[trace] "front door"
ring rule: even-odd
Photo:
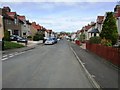
[[[13,34],[15,35],[19,35],[19,31],[18,30],[14,30]]]

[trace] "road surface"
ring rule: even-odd
[[[6,60],[2,61],[2,84],[3,88],[92,88],[92,86],[89,81],[86,77],[85,74],[82,69],[76,58],[70,48],[67,41],[66,40],[62,40],[57,43],[58,44],[52,45],[45,45],[41,46],[41,45],[32,50],[27,51],[22,54],[14,56]]]

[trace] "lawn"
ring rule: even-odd
[[[6,41],[4,43],[4,50],[10,49],[21,48],[26,46],[13,42],[7,41]]]

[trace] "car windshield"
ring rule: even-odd
[[[50,41],[54,39],[50,38],[46,41]]]

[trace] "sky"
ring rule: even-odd
[[[37,1],[33,0],[28,2],[26,0],[26,2],[18,0],[20,2],[0,2],[0,8],[2,8],[4,6],[9,6],[13,12],[17,12],[17,14],[21,15],[25,15],[27,20],[30,20],[32,22],[34,21],[39,24],[43,26],[47,29],[51,29],[55,32],[59,32],[63,31],[68,32],[76,32],[76,31],[81,29],[83,26],[87,25],[92,21],[96,22],[97,16],[102,15],[102,16],[105,15],[105,12],[114,11],[114,8],[117,3],[118,2],[99,2],[97,1],[93,2],[89,1],[85,2],[66,2],[52,2],[54,1],[48,2],[48,0],[44,1],[45,2]]]

